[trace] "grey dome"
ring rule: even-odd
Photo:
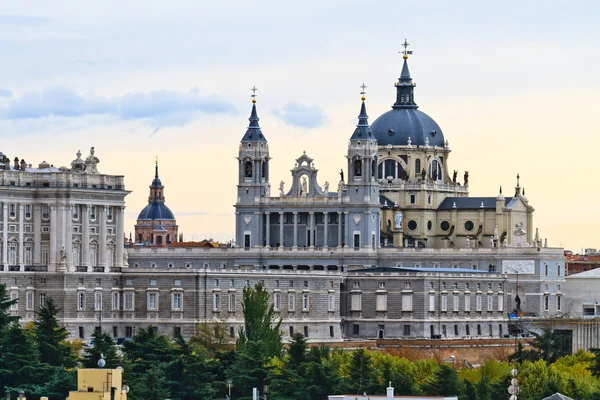
[[[428,138],[430,146],[444,147],[444,136],[440,127],[431,117],[415,108],[394,108],[376,119],[371,125],[371,130],[374,136],[377,140],[379,146],[393,145],[394,146],[407,146],[409,136],[413,146],[424,146],[426,138]]]
[[[137,219],[140,220],[175,220],[174,216],[171,210],[162,202],[151,202],[142,210]]]

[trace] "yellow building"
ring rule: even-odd
[[[78,391],[70,392],[68,400],[127,400],[127,394],[128,388],[122,384],[122,368],[115,369],[78,369]]]

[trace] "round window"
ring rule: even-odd
[[[440,227],[442,230],[443,231],[448,231],[450,228],[450,223],[447,221],[442,221],[440,225]]]
[[[432,221],[428,221],[427,224],[427,228],[430,232],[432,228]]]
[[[464,225],[466,231],[472,231],[474,227],[474,223],[471,221],[466,221]]]
[[[412,231],[416,230],[417,228],[417,222],[413,220],[410,220],[408,223],[408,229]]]

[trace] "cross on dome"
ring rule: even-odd
[[[254,85],[253,88],[249,89],[254,93],[250,96],[252,97],[252,102],[255,103],[256,103],[256,96],[257,98],[256,91],[258,90]]]
[[[410,45],[407,41],[406,37],[404,43],[401,44],[402,47],[404,47],[404,50],[399,51],[399,53],[403,54],[403,58],[406,59],[408,58],[408,55],[412,55],[413,51],[412,50],[408,50],[408,48]]]

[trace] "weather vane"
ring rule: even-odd
[[[360,87],[362,90],[360,93],[361,94],[361,98],[364,102],[365,99],[365,95],[366,93],[365,89],[368,87],[364,84],[364,80],[362,84]]]
[[[155,162],[157,166],[158,164],[158,155],[155,156]]]
[[[252,89],[249,89],[254,93],[251,96],[253,99],[257,97],[256,92],[258,90],[254,85]]]
[[[404,43],[401,44],[401,46],[404,47],[404,50],[398,52],[402,54],[403,54],[404,58],[405,58],[413,53],[413,51],[407,49],[410,45],[407,41],[406,37]]]

